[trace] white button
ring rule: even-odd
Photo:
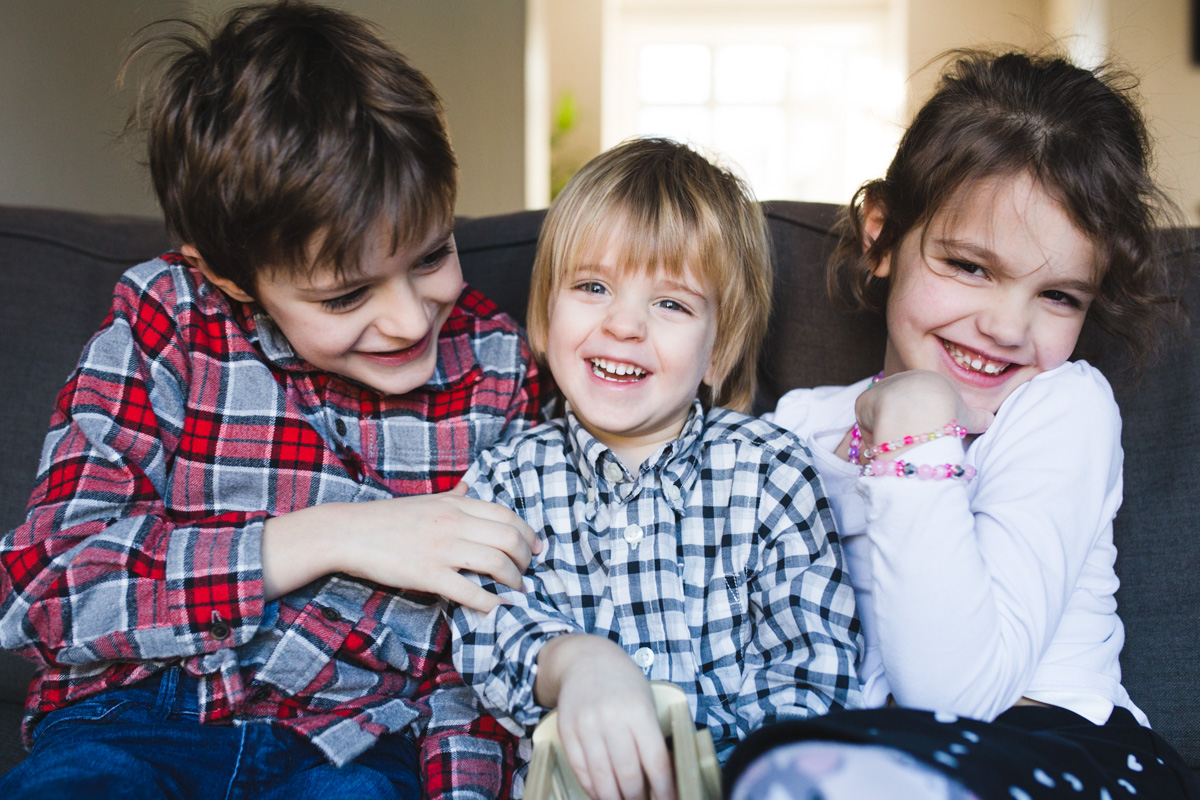
[[[681,493],[678,487],[672,483],[667,483],[664,489],[664,492],[667,498],[670,502],[677,503],[681,500]]]
[[[607,478],[612,482],[620,482],[624,477],[625,473],[623,469],[617,462],[609,461],[606,465],[605,470]]]
[[[648,669],[652,666],[655,657],[653,651],[646,647],[641,647],[633,654],[633,659],[638,666],[644,670]]]
[[[587,490],[587,501],[589,504],[593,504],[597,501],[598,493],[595,487],[589,487]]]
[[[630,544],[636,544],[641,541],[644,535],[643,531],[638,525],[630,525],[623,532],[624,539]]]

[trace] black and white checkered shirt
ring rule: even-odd
[[[815,715],[862,704],[855,666],[864,643],[831,512],[807,449],[793,435],[768,422],[723,409],[704,410],[698,401],[679,439],[665,445],[633,475],[571,415],[526,432],[483,454],[466,475],[472,495],[515,508],[544,539],[545,546],[524,577],[524,594],[482,578],[484,585],[509,602],[487,615],[459,607],[453,617],[455,665],[500,721],[516,733],[528,734],[546,711],[535,702],[533,690],[539,649],[556,634],[584,632],[605,636],[620,644],[650,679],[675,682],[687,691],[696,720],[710,728],[721,760],[744,735],[769,721]]]

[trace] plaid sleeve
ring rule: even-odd
[[[463,607],[454,607],[451,619],[454,663],[486,707],[508,729],[528,736],[547,710],[535,701],[536,660],[541,649],[552,637],[565,633],[584,632],[575,622],[558,611],[536,558],[524,575],[522,591],[514,590],[485,576],[472,573],[467,575],[503,599],[503,604],[487,614]],[[531,451],[540,452],[535,439],[524,437],[483,453],[463,478],[470,488],[469,495],[517,510],[541,536],[540,485],[545,472],[537,467],[544,459],[523,455],[522,443],[529,443]]]
[[[421,745],[422,770],[425,783],[425,797],[435,800],[442,798],[485,800],[508,797],[513,775],[516,740],[482,709],[476,696],[450,664],[448,654],[435,673],[421,688],[422,701],[428,704],[431,713]]]
[[[754,471],[758,493],[758,562],[749,582],[751,606],[755,615],[755,635],[745,655],[745,673],[737,711],[745,732],[777,719],[807,717],[862,705],[855,664],[864,645],[853,593],[834,526],[832,514],[817,473],[799,444],[768,453],[765,468]]]
[[[109,317],[87,346],[76,369],[57,399],[26,521],[0,540],[0,645],[37,661],[78,665],[101,660],[149,660],[208,652],[249,640],[262,615],[261,536],[264,512],[232,513],[178,520],[168,513],[162,495],[174,453],[187,433],[183,425],[189,358],[171,301],[173,280],[168,270],[159,270],[156,285],[141,287],[127,274],[118,285]]]
[[[553,395],[553,384],[548,371],[540,370],[527,344],[522,339],[521,346],[521,355],[528,366],[509,407],[508,423],[504,431],[504,437],[510,437],[522,432],[542,422],[547,401]]]

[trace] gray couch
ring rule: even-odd
[[[1192,329],[1135,388],[1118,386],[1118,397],[1125,415],[1126,499],[1117,521],[1121,613],[1128,629],[1123,661],[1126,687],[1160,732],[1179,749],[1193,770],[1200,772],[1200,498],[1200,348]],[[41,442],[56,392],[74,364],[81,347],[105,316],[112,286],[124,268],[161,252],[168,244],[159,221],[15,207],[0,207],[0,372],[10,388],[1,399],[5,458],[0,463],[0,529],[8,530],[20,522],[36,469]],[[828,205],[778,202],[767,204],[777,272],[772,328],[762,361],[760,411],[790,387],[850,382],[879,369],[884,331],[880,319],[853,316],[837,310],[824,296],[821,266],[830,245],[828,234],[836,209]],[[460,221],[457,237],[467,280],[520,318],[541,215],[540,211]],[[0,653],[0,774],[24,757],[17,730],[31,668],[10,653]],[[1200,231],[1191,231],[1178,258],[1189,260],[1193,273],[1200,259]],[[1106,341],[1096,337],[1082,344],[1091,360],[1105,366]],[[1200,281],[1192,280],[1189,291],[1193,313],[1200,319]]]

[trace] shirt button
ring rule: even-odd
[[[624,478],[625,473],[621,465],[613,461],[609,461],[605,467],[605,473],[607,478],[612,482],[619,482]]]
[[[231,632],[230,626],[223,621],[217,621],[210,626],[209,633],[214,639],[223,640],[227,638]]]
[[[587,501],[589,504],[593,504],[597,502],[598,496],[597,490],[593,487],[589,487],[587,491]]]
[[[347,432],[347,428],[345,422],[341,418],[337,418],[335,422],[335,427],[336,431],[339,436],[345,436]]]
[[[635,545],[640,542],[644,535],[643,531],[638,525],[630,525],[624,530],[623,535],[624,539],[630,544],[634,544]]]
[[[326,620],[330,622],[340,622],[343,617],[335,608],[328,606],[324,606],[320,608],[320,615]]]
[[[270,695],[270,689],[267,687],[259,687],[249,696],[249,703],[256,704],[264,702]]]
[[[649,669],[653,664],[655,657],[653,651],[647,647],[641,647],[633,655],[633,660],[638,666],[644,670]]]
[[[682,497],[680,490],[676,485],[672,483],[665,484],[664,493],[668,500],[673,503],[678,503]]]

